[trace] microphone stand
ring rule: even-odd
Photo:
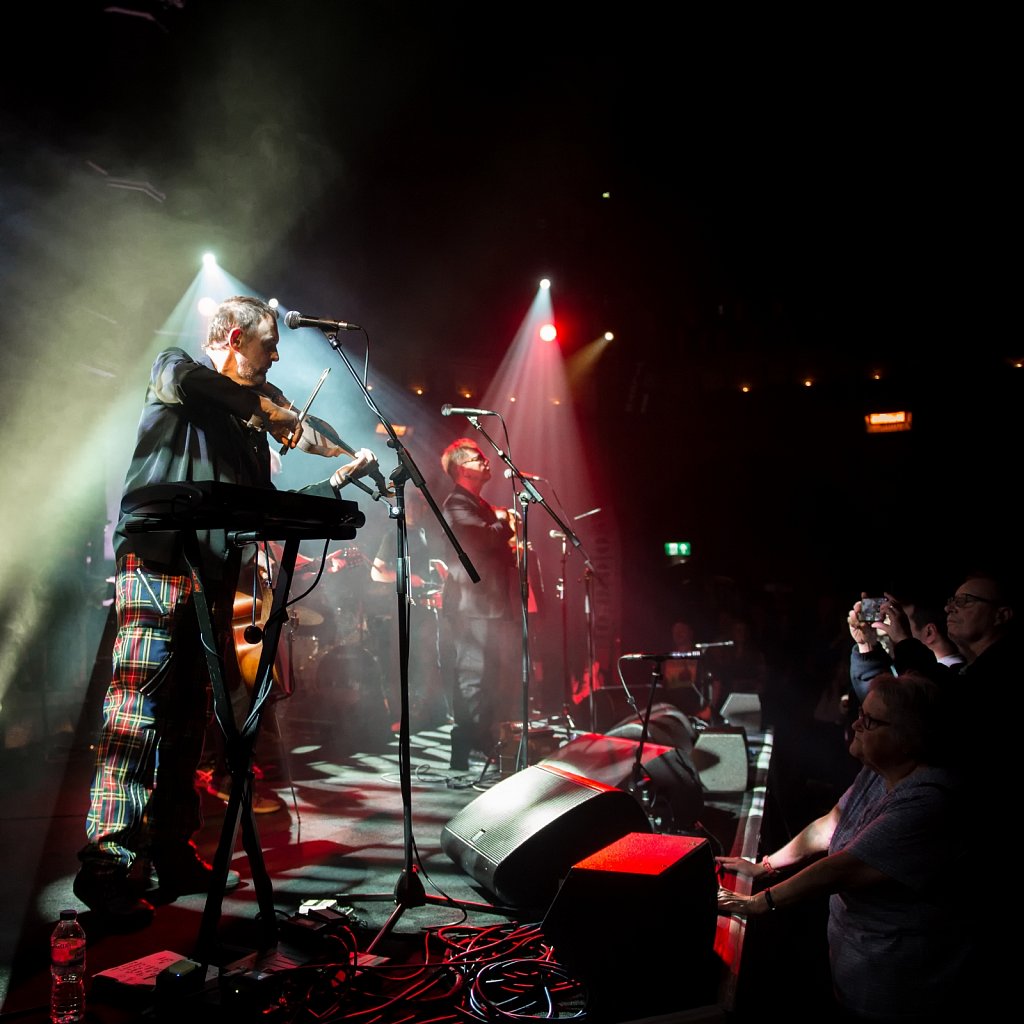
[[[559,539],[561,544],[560,561],[560,575],[555,588],[560,604],[561,638],[563,677],[563,714],[569,733],[575,729],[571,714],[572,696],[571,674],[569,664],[568,635],[568,619],[566,593],[567,585],[566,574],[567,552],[567,539],[561,531],[551,530],[549,535],[554,539]]]
[[[331,345],[344,362],[363,395],[389,436],[388,446],[395,451],[400,464],[390,476],[395,488],[395,506],[389,506],[389,516],[395,519],[397,536],[396,585],[399,637],[400,699],[399,768],[403,810],[403,867],[392,894],[343,894],[344,902],[394,900],[395,909],[366,949],[371,954],[391,932],[406,909],[432,904],[506,915],[515,914],[510,909],[483,904],[456,901],[450,898],[428,895],[425,891],[416,860],[412,821],[409,668],[411,590],[404,488],[410,478],[418,488],[451,542],[473,583],[479,582],[480,576],[444,518],[413,459],[401,442],[392,424],[383,416],[356,370],[338,343],[336,331],[321,328]]]
[[[527,514],[530,503],[540,504],[545,509],[563,534],[578,549],[582,548],[580,539],[571,529],[551,508],[529,479],[515,466],[508,454],[499,447],[480,424],[478,415],[467,415],[468,420],[487,440],[498,456],[508,468],[512,477],[520,484],[522,489],[517,492],[517,497],[524,510],[522,540],[517,539],[517,551],[522,553],[518,555],[523,626],[522,635],[522,726],[520,742],[516,760],[516,772],[524,769],[529,763],[528,735],[529,731],[529,715],[530,661],[528,618],[528,562],[529,552],[526,542]],[[589,559],[584,556],[586,565],[592,569]]]
[[[585,557],[583,577],[584,614],[586,643],[585,652],[587,660],[582,677],[589,679],[588,693],[589,727],[591,732],[596,731],[595,674],[596,653],[594,639],[594,618],[593,581],[596,575],[589,560]],[[567,586],[566,572],[567,546],[566,534],[558,530],[549,530],[549,537],[561,540],[560,569],[561,575],[558,583],[557,592],[562,604],[561,618],[563,670],[563,713],[570,734],[576,729],[571,715],[572,687],[568,648],[568,627],[566,594]],[[573,517],[577,521],[600,512],[601,508],[597,508]]]
[[[625,656],[631,658],[639,658],[652,661],[651,681],[646,709],[642,717],[637,708],[635,699],[630,692],[620,671],[620,675],[627,702],[641,721],[641,730],[631,771],[630,791],[642,805],[641,783],[643,776],[643,763],[642,756],[649,734],[649,725],[653,710],[656,692],[663,677],[663,665],[666,660],[674,660],[682,658],[701,658],[701,650],[685,652],[672,652],[661,654],[650,654]]]
[[[590,684],[588,688],[588,702],[590,717],[590,731],[594,733],[597,729],[596,722],[596,703],[595,698],[596,680],[595,676],[596,652],[594,634],[594,616],[593,581],[596,576],[588,560],[584,570],[584,612],[586,627],[586,640],[588,664],[588,670],[590,677]]]

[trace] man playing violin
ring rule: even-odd
[[[129,930],[147,925],[154,908],[143,896],[152,864],[164,899],[210,890],[214,870],[199,854],[191,839],[201,824],[201,806],[194,784],[211,707],[210,685],[180,532],[127,532],[123,513],[115,530],[117,635],[86,825],[87,843],[79,853],[80,865],[73,892],[113,929]],[[161,351],[154,362],[123,493],[151,484],[210,481],[273,489],[269,437],[295,448],[304,433],[299,414],[267,382],[267,373],[279,357],[275,310],[256,297],[236,296],[223,301],[210,319],[203,358],[195,360],[179,347]],[[200,567],[218,636],[229,636],[236,579],[230,577],[238,559],[223,530],[198,532]],[[362,448],[328,479],[301,489],[306,493],[330,497],[348,482],[377,468],[374,453]],[[227,887],[239,884],[238,874],[230,872]]]
[[[441,510],[481,578],[475,584],[459,561],[450,568],[442,593],[440,657],[443,681],[452,695],[453,730],[451,736],[450,767],[466,771],[471,751],[490,753],[497,742],[500,722],[515,718],[519,697],[517,658],[521,605],[516,555],[515,512],[493,506],[480,496],[482,488],[491,477],[489,461],[474,440],[463,437],[452,442],[442,454],[441,463],[454,485]]]

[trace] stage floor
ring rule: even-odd
[[[410,735],[409,803],[403,804],[398,737],[390,729],[361,735],[362,745],[336,723],[320,720],[299,702],[282,701],[273,707],[279,729],[264,731],[257,751],[280,762],[280,776],[260,782],[260,794],[277,796],[283,808],[256,816],[256,826],[279,928],[294,920],[308,901],[341,906],[355,894],[344,919],[362,954],[372,953],[396,964],[429,962],[425,937],[445,934],[468,946],[488,928],[502,941],[515,928],[539,927],[540,919],[507,909],[442,849],[442,830],[463,808],[509,778],[509,757],[489,766],[473,760],[470,772],[452,772],[448,767],[448,725]],[[4,910],[0,939],[0,1004],[5,1014],[30,1022],[47,1020],[49,934],[62,907],[78,907],[88,936],[88,976],[166,951],[197,960],[199,936],[212,937],[208,922],[204,923],[205,895],[187,896],[158,907],[153,925],[129,935],[107,934],[71,893],[79,849],[83,843],[94,737],[67,734],[46,744],[3,750],[0,776],[4,869],[0,889]],[[257,966],[267,963],[253,873],[239,833],[235,839],[232,867],[242,875],[242,887],[226,894],[214,925],[220,965],[247,960]],[[92,1022],[152,1020],[152,1002],[94,987],[88,1003]],[[205,824],[196,838],[203,855],[212,860],[225,831],[226,803],[203,791]],[[427,902],[396,907],[396,895],[407,880],[407,854],[411,856]],[[278,951],[300,963],[320,956],[292,944],[290,937],[279,942]],[[726,835],[735,823],[728,810],[707,809]],[[562,745],[577,736],[560,725],[557,738]],[[406,1019],[398,1009],[377,1018],[383,1022]],[[447,1019],[435,999],[429,1012]],[[527,934],[525,950],[539,936]]]

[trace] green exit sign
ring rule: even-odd
[[[691,554],[691,542],[666,542],[664,545],[665,554],[670,557],[689,557]]]

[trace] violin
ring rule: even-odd
[[[343,455],[356,456],[356,449],[341,438],[333,426],[323,419],[308,414],[308,409],[329,371],[325,370],[300,414],[302,432],[296,445],[299,450],[329,458],[335,458]],[[275,385],[265,382],[260,391],[277,405],[295,410],[294,404]],[[374,498],[394,494],[394,485],[385,480],[378,467],[375,465],[367,471],[376,484],[378,493]],[[284,455],[291,447],[290,443],[282,446],[280,454]]]
[[[296,445],[299,450],[329,458],[334,458],[344,455],[354,456],[356,450],[345,442],[331,425],[324,420],[308,414],[307,410],[325,378],[326,370],[300,414],[302,432]],[[276,405],[295,410],[295,406],[280,389],[268,381],[263,384],[259,390]],[[282,447],[280,454],[284,454],[292,447],[289,443]]]

